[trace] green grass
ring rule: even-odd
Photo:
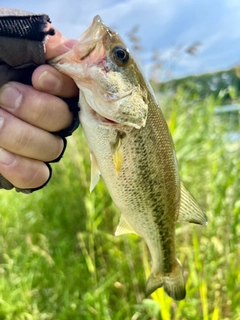
[[[207,227],[183,224],[177,224],[177,245],[178,257],[182,261],[187,282],[187,297],[184,301],[176,302],[169,298],[162,289],[157,290],[152,299],[146,299],[144,295],[146,274],[148,273],[150,259],[145,244],[136,235],[114,237],[114,232],[118,222],[119,214],[113,205],[102,181],[91,194],[89,192],[90,162],[88,151],[81,128],[69,140],[69,145],[63,160],[58,164],[53,165],[53,178],[47,187],[28,196],[11,191],[1,191],[0,224],[0,319],[23,320],[67,319],[132,320],[180,319],[195,320],[240,319],[240,182],[239,142],[233,143],[226,141],[226,131],[230,129],[228,119],[221,119],[214,114],[214,106],[220,102],[210,96],[201,99],[193,92],[187,93],[179,89],[173,97],[160,97],[161,104],[168,119],[170,128],[175,142],[181,177],[207,213],[209,223]]]

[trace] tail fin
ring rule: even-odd
[[[182,300],[184,299],[186,295],[185,282],[183,277],[182,270],[180,263],[177,260],[177,264],[174,270],[168,275],[157,275],[155,276],[152,272],[150,275],[147,282],[146,291],[147,295],[148,295],[152,294],[155,290],[163,286],[165,291],[169,296],[175,300]]]
[[[164,289],[167,294],[172,298],[176,300],[182,300],[185,298],[186,294],[185,283],[182,272],[182,268],[181,268],[180,264],[178,264],[175,270],[168,276],[164,276]]]

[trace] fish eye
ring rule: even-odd
[[[129,60],[129,53],[128,49],[122,46],[115,46],[112,51],[112,54],[115,61],[119,66],[122,66],[126,64]]]

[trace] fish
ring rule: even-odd
[[[188,222],[203,225],[207,225],[207,217],[180,179],[173,141],[166,121],[152,89],[130,51],[118,33],[105,25],[99,16],[95,16],[91,25],[80,37],[77,42],[70,51],[49,61],[50,64],[73,79],[79,88],[80,120],[89,149],[91,158],[91,176],[90,191],[92,192],[101,176],[115,205],[121,213],[120,220],[115,233],[116,236],[132,233],[139,235],[146,243],[151,255],[151,271],[146,284],[146,296],[151,295],[156,289],[163,287],[166,293],[175,300],[183,300],[186,295],[185,282],[181,264],[176,255],[175,230],[177,221]]]

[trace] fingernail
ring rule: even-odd
[[[2,148],[0,148],[0,163],[7,165],[12,165],[15,161],[15,156],[11,153]]]
[[[40,88],[49,92],[53,92],[57,91],[61,88],[62,84],[62,80],[57,76],[47,71],[44,71],[40,76],[37,84]]]
[[[9,109],[14,109],[19,107],[22,100],[22,93],[15,87],[9,84],[3,85],[0,91],[0,105],[2,105],[2,107],[11,108]]]

